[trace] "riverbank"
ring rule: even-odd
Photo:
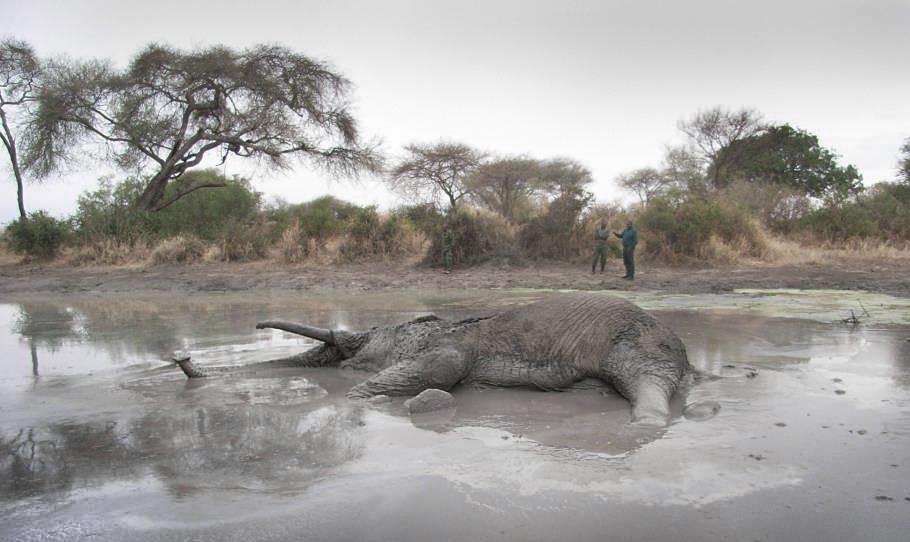
[[[435,289],[498,288],[524,288],[632,290],[693,294],[725,292],[743,288],[770,289],[784,288],[862,290],[910,298],[910,262],[903,259],[890,260],[816,264],[726,266],[702,269],[641,266],[634,282],[622,280],[622,271],[615,260],[605,273],[591,274],[586,266],[557,263],[542,263],[524,267],[482,266],[445,273],[439,270],[418,266],[390,265],[378,263],[324,266],[276,264],[272,261],[245,263],[209,263],[189,265],[82,267],[7,263],[0,266],[0,296],[63,293],[198,292],[212,291],[346,289],[353,291],[370,291],[409,288]]]

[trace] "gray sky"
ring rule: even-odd
[[[165,42],[185,49],[219,43],[239,47],[263,42],[280,43],[311,56],[326,59],[356,84],[355,105],[365,135],[380,137],[393,155],[411,141],[459,140],[494,153],[527,153],[536,157],[569,156],[589,166],[596,177],[592,190],[599,202],[629,197],[618,191],[613,180],[618,173],[660,162],[664,144],[681,140],[675,124],[700,108],[751,106],[762,112],[769,121],[786,122],[816,134],[822,143],[859,168],[867,184],[894,179],[899,145],[910,133],[910,1],[797,0],[752,2],[726,0],[646,1],[434,1],[324,1],[70,0],[0,0],[0,34],[30,41],[41,56],[105,57],[123,65],[148,42]],[[258,174],[256,186],[267,194],[296,202],[327,193],[358,202],[392,206],[398,201],[376,181],[328,181],[322,173],[302,167],[280,176]],[[77,194],[94,185],[102,169],[74,171],[25,188],[27,209],[44,208],[59,216],[73,212]],[[0,223],[16,218],[13,177],[3,170]],[[227,163],[227,173],[249,174],[253,165],[234,160]]]

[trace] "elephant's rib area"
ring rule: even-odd
[[[511,358],[524,368],[538,369],[555,364],[570,365],[583,375],[599,377],[601,367],[618,335],[626,334],[638,336],[640,328],[657,325],[652,318],[629,302],[607,296],[584,294],[555,296],[531,305],[511,310],[479,324],[477,339],[477,360],[495,360]]]

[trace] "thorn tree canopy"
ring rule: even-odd
[[[388,182],[392,188],[402,194],[435,201],[447,197],[451,209],[455,209],[459,201],[471,192],[465,181],[483,162],[485,154],[465,144],[449,142],[441,142],[434,144],[412,144],[405,146],[406,155],[392,168]]]
[[[749,108],[742,108],[736,111],[731,111],[721,107],[715,107],[707,110],[699,111],[690,119],[679,121],[678,127],[690,140],[697,150],[704,164],[708,166],[711,182],[714,188],[723,188],[728,182],[727,170],[741,158],[743,149],[735,144],[739,141],[759,135],[765,131],[766,127],[759,112]]]
[[[654,168],[647,167],[634,170],[628,173],[622,174],[617,177],[617,182],[624,188],[636,194],[643,205],[648,203],[649,200],[663,193],[672,185],[672,179]]]
[[[46,171],[54,168],[73,144],[89,136],[102,139],[109,154],[121,168],[137,168],[148,181],[135,205],[149,211],[161,210],[196,189],[220,185],[209,183],[191,186],[166,198],[164,193],[169,183],[201,163],[209,152],[224,161],[229,155],[264,158],[272,167],[288,167],[288,157],[303,157],[335,173],[354,174],[364,168],[372,169],[379,163],[374,151],[361,145],[348,101],[349,81],[325,64],[280,46],[260,45],[239,52],[220,45],[187,53],[154,43],[137,55],[125,70],[118,70],[105,63],[58,62],[41,95],[34,137],[37,152]]]
[[[17,203],[21,220],[27,220],[24,204],[22,169],[23,165],[14,132],[15,124],[7,113],[14,108],[25,108],[36,99],[38,79],[41,74],[41,65],[30,45],[19,40],[7,39],[0,42],[0,128],[0,139],[7,153],[17,186]]]
[[[541,161],[525,156],[514,156],[498,158],[481,165],[467,181],[472,193],[472,197],[485,207],[497,213],[510,222],[516,223],[519,207],[528,206],[531,197],[540,189]]]

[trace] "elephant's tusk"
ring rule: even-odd
[[[256,329],[263,329],[268,328],[277,329],[315,339],[325,343],[331,346],[337,346],[333,332],[330,330],[302,324],[284,321],[271,320],[257,323]]]

